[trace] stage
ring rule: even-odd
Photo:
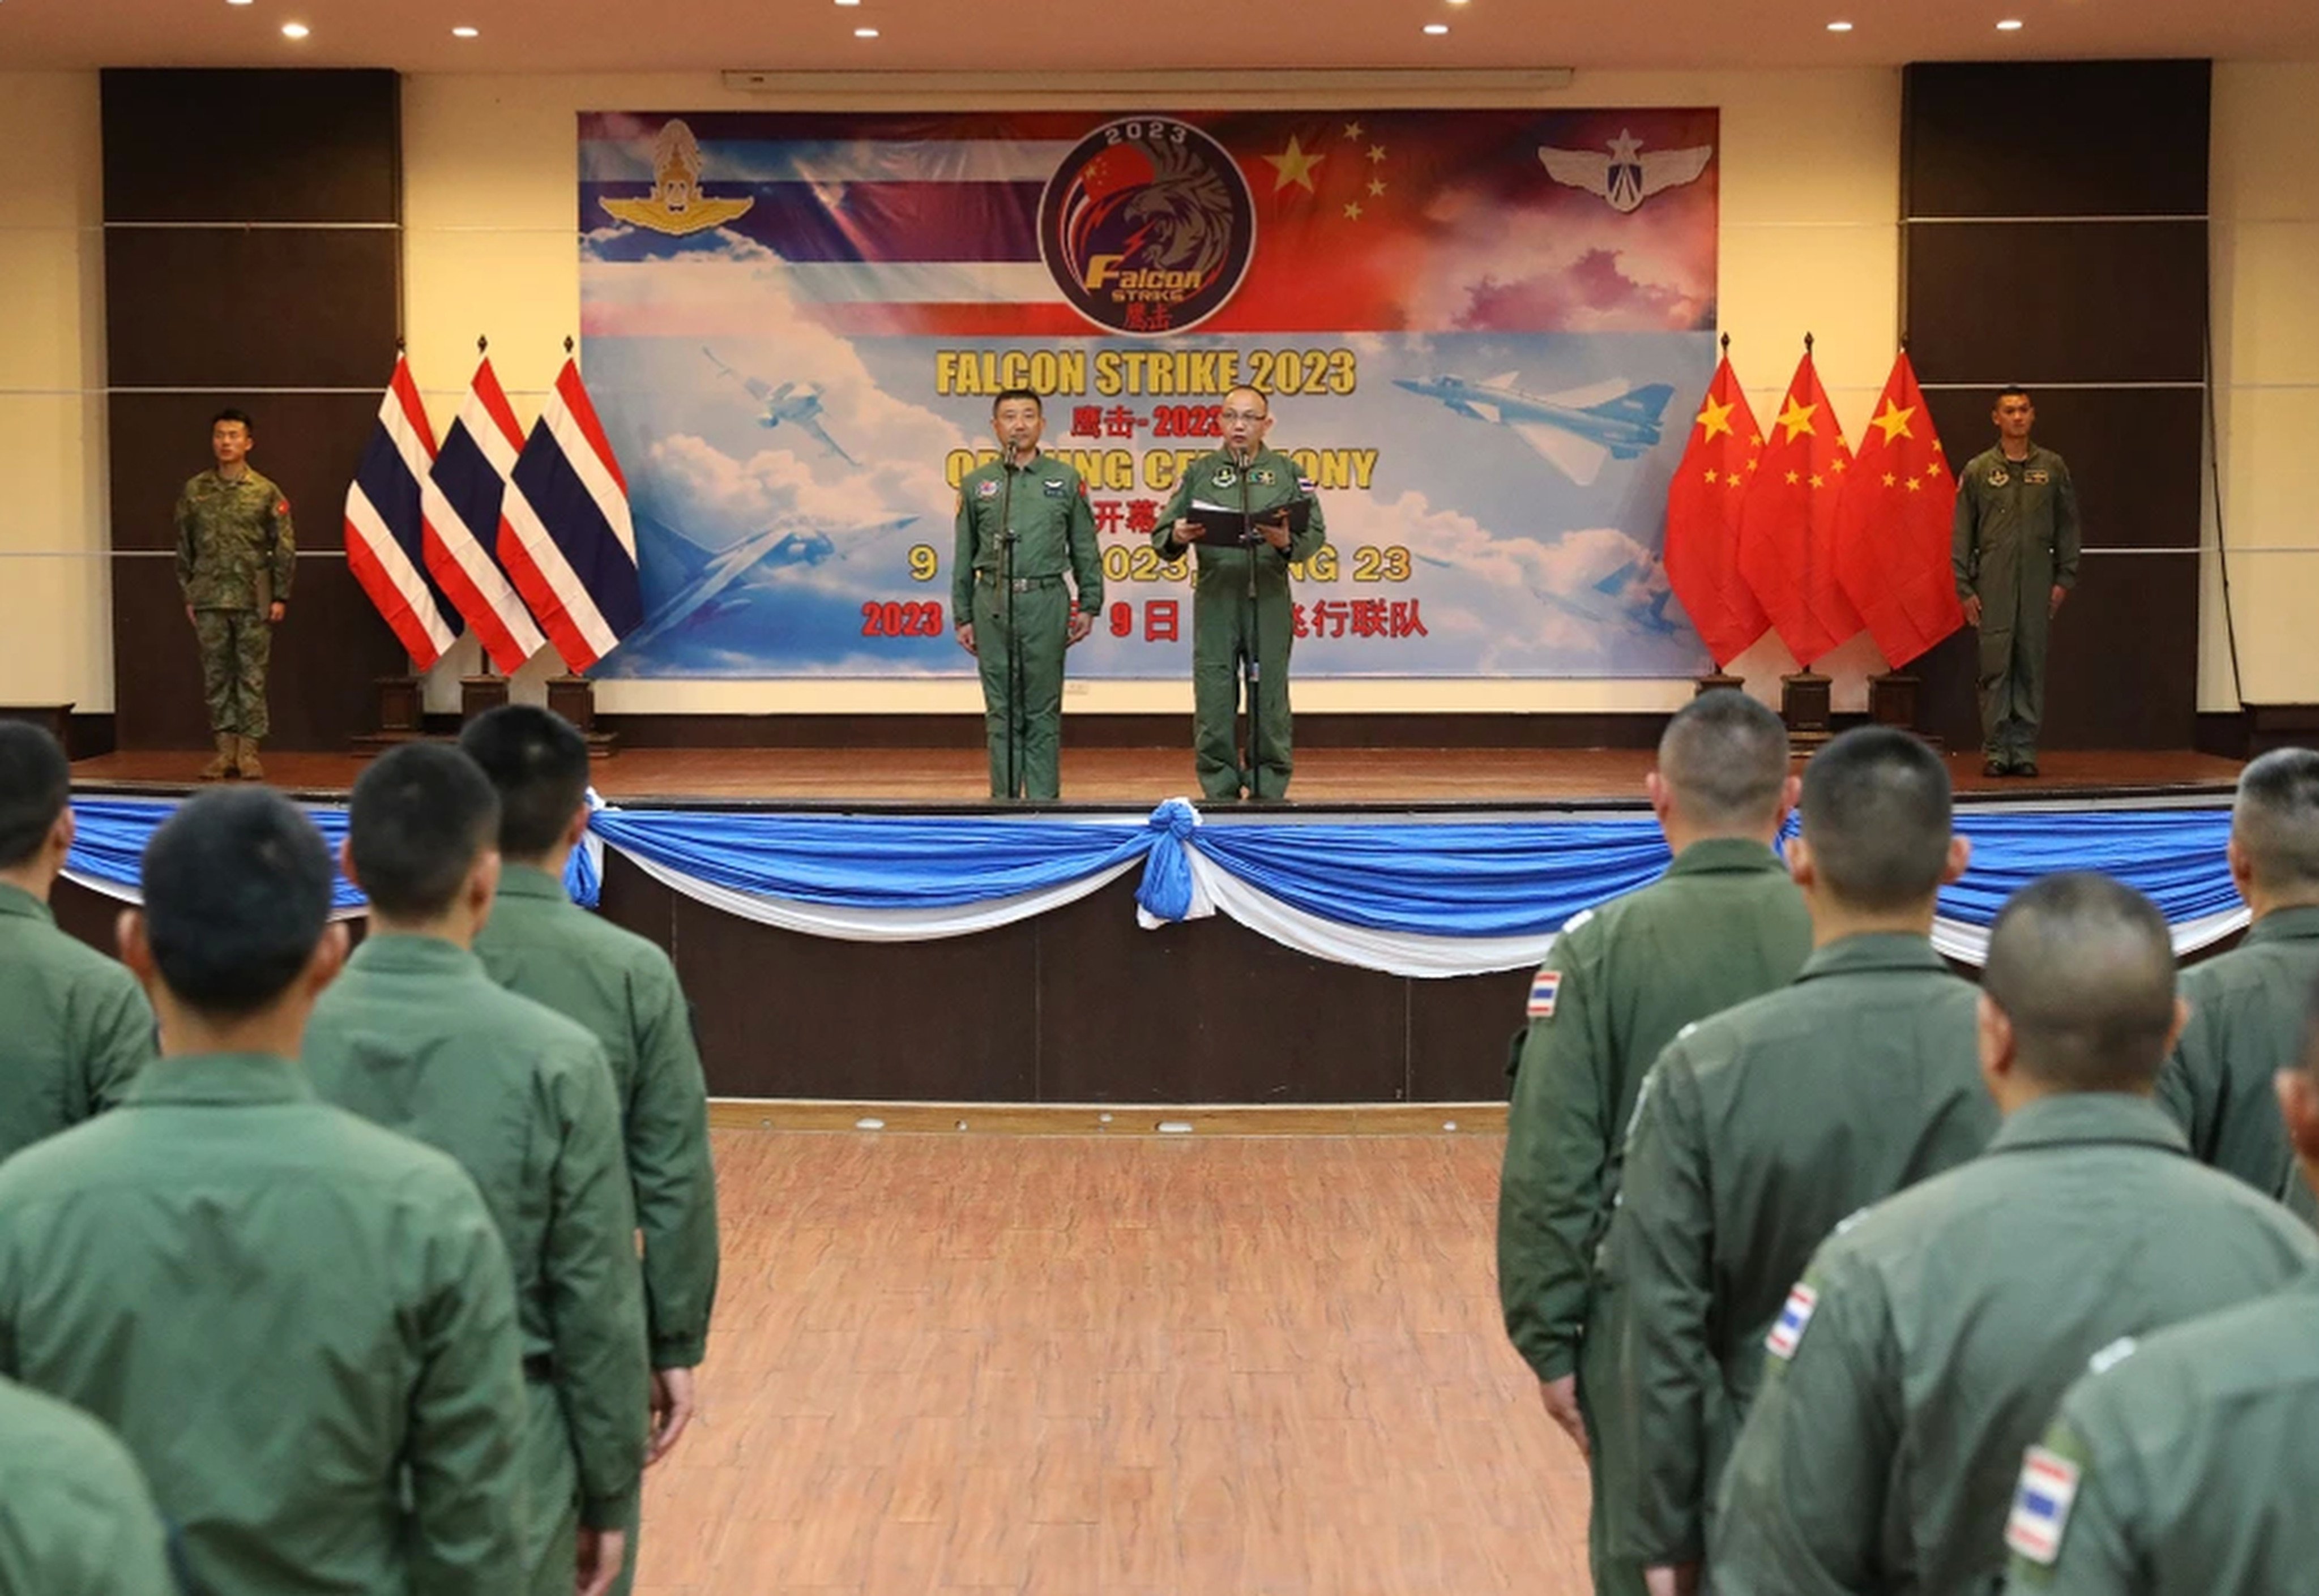
[[[595,765],[594,785],[608,802],[623,805],[712,804],[724,807],[1017,813],[1031,806],[997,804],[988,798],[987,762],[981,750],[960,748],[636,748],[623,749]],[[1290,801],[1264,808],[1282,819],[1320,807],[1332,812],[1615,810],[1640,807],[1652,753],[1643,749],[1321,748],[1299,751]],[[2058,751],[2043,756],[2037,780],[1986,778],[1978,754],[1951,754],[1948,762],[1962,801],[1972,802],[2049,798],[2071,801],[2227,797],[2240,762],[2189,752]],[[1189,750],[1066,747],[1062,756],[1062,802],[1052,809],[1144,810],[1169,797],[1197,794]],[[209,751],[113,753],[73,765],[77,790],[158,795],[192,791]],[[351,754],[266,752],[268,780],[302,797],[342,799],[365,762]]]

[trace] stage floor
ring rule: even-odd
[[[594,784],[608,801],[823,808],[988,809],[987,766],[981,751],[962,749],[629,749],[597,762]],[[1644,750],[1317,748],[1299,753],[1290,809],[1367,810],[1599,808],[1639,807],[1652,754]],[[1948,764],[1965,801],[2227,797],[2241,762],[2190,752],[2080,751],[2046,753],[2036,780],[1983,778],[1978,754],[1952,754]],[[1142,807],[1197,790],[1188,752],[1097,747],[1063,753],[1061,809]],[[208,751],[121,753],[82,761],[74,765],[75,785],[86,792],[167,794],[191,789]],[[302,796],[342,798],[365,763],[349,753],[266,753],[269,780]]]

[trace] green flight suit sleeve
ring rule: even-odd
[[[1291,564],[1301,563],[1309,559],[1326,545],[1327,540],[1324,510],[1319,495],[1316,491],[1307,494],[1312,508],[1304,529],[1292,537],[1290,547],[1285,556]]]
[[[1626,1147],[1620,1214],[1611,1231],[1615,1271],[1628,1292],[1627,1336],[1620,1353],[1624,1410],[1635,1428],[1632,1454],[1638,1461],[1638,1497],[1626,1525],[1634,1544],[1624,1549],[1647,1567],[1699,1562],[1704,1554],[1704,1496],[1710,1393],[1719,1390],[1723,1375],[1711,1348],[1713,1214],[1694,1076],[1680,1040],[1669,1047],[1644,1084]]]
[[[2076,585],[2081,546],[2081,530],[2078,500],[2073,481],[2066,464],[2056,461],[2053,489],[2055,499],[2054,583],[2066,590]]]
[[[1873,1276],[1823,1249],[1803,1278],[1818,1298],[1790,1358],[1765,1353],[1764,1383],[1733,1450],[1720,1499],[1710,1584],[1720,1596],[1867,1596],[1888,1587],[1880,1551],[1900,1426],[1900,1387],[1886,1331],[1889,1310]]]
[[[1174,560],[1187,554],[1187,546],[1178,544],[1174,539],[1172,530],[1176,523],[1186,517],[1193,496],[1191,474],[1187,472],[1179,476],[1175,489],[1160,512],[1151,539],[1153,545],[1166,559]]]
[[[591,1037],[578,1067],[556,1076],[564,1137],[551,1177],[549,1221],[543,1239],[543,1273],[552,1328],[555,1382],[571,1435],[579,1479],[581,1522],[593,1528],[627,1528],[636,1523],[650,1401],[642,1294],[633,1254],[636,1227],[622,1150],[619,1116],[610,1067]]]
[[[89,981],[86,994],[86,1028],[81,1062],[84,1071],[83,1106],[89,1116],[113,1108],[122,1101],[132,1080],[158,1054],[156,1023],[147,999],[133,976],[124,967],[112,966],[104,970],[102,978]]]
[[[1593,1258],[1608,1208],[1603,1193],[1615,1114],[1604,1087],[1607,1037],[1595,996],[1588,991],[1589,962],[1572,948],[1573,933],[1563,932],[1543,967],[1561,975],[1552,1015],[1531,1021],[1516,1073],[1500,1196],[1497,1231],[1498,1282],[1505,1325],[1511,1341],[1542,1382],[1575,1374],[1579,1340],[1594,1288]]]
[[[1077,483],[1069,507],[1066,533],[1074,576],[1075,601],[1081,614],[1093,618],[1103,607],[1105,593],[1101,551],[1086,484],[1083,479]]]
[[[425,1238],[420,1317],[420,1369],[410,1402],[408,1456],[413,1520],[410,1538],[409,1588],[438,1596],[499,1596],[524,1586],[522,1474],[517,1456],[528,1414],[510,1262],[478,1191],[464,1180],[452,1202],[435,1204]]]
[[[2045,1596],[2138,1596],[2152,1588],[2141,1572],[2144,1560],[2134,1537],[2137,1512],[2130,1485],[2119,1469],[2100,1470],[2093,1466],[2092,1451],[2072,1424],[2065,1409],[2051,1426],[2042,1442],[2043,1447],[2078,1467],[2080,1473],[2053,1562],[2045,1564],[2013,1549],[2004,1591]]]
[[[1975,597],[1972,584],[1978,546],[1978,509],[1975,485],[1969,476],[1959,482],[1953,517],[1952,543],[1952,569],[1956,593],[1960,600]]]
[[[176,562],[176,572],[185,603],[192,603],[192,585],[196,564],[195,519],[189,492],[181,490],[174,509]]]
[[[271,590],[275,602],[287,603],[295,576],[296,543],[293,521],[287,499],[277,491],[267,510],[271,537]]]
[[[951,600],[954,625],[972,625],[972,595],[974,584],[974,565],[979,549],[975,507],[966,482],[961,485],[955,528]]]
[[[2205,1021],[2195,1010],[2180,1041],[2162,1065],[2154,1087],[2153,1100],[2182,1129],[2194,1157],[2206,1163],[2213,1163],[2213,1144],[2218,1109],[2215,1097],[2218,1077],[2200,1033]]]
[[[627,1115],[628,1171],[644,1249],[643,1276],[652,1367],[694,1367],[703,1360],[719,1270],[717,1192],[708,1132],[705,1078],[684,997],[672,969],[659,963],[635,981],[636,1069]]]

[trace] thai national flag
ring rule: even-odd
[[[636,541],[622,474],[573,361],[567,359],[510,479],[498,553],[523,596],[573,672],[586,672],[641,623],[643,610]]]
[[[435,441],[405,358],[399,356],[377,419],[347,493],[345,509],[345,545],[350,570],[420,671],[429,668],[450,647],[460,629],[454,613],[429,579],[425,568],[426,525],[421,491],[436,454]]]
[[[499,546],[506,484],[522,446],[522,432],[487,357],[479,365],[461,409],[446,436],[426,484],[424,500],[428,525],[427,564],[438,582],[473,627],[487,654],[503,674],[512,674],[546,641],[492,552]]]
[[[2081,1476],[2078,1465],[2044,1447],[2028,1447],[2007,1526],[2006,1539],[2009,1548],[2035,1563],[2050,1565],[2056,1560]]]

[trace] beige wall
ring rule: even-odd
[[[1758,413],[1776,406],[1809,329],[1817,336],[1819,371],[1850,433],[1856,437],[1891,361],[1897,321],[1899,74],[1875,70],[1773,74],[1584,74],[1555,104],[1719,105],[1722,113],[1721,317]],[[708,77],[501,77],[415,76],[405,83],[406,308],[411,354],[438,424],[447,422],[473,363],[477,333],[490,335],[495,366],[528,420],[578,322],[575,215],[576,113],[584,109],[777,108],[782,101],[728,94]],[[599,707],[609,711],[962,711],[980,708],[979,689],[965,677],[954,681],[605,682]],[[1656,709],[1675,707],[1691,692],[1689,681],[1360,681],[1300,682],[1297,701],[1306,710]],[[1073,711],[1182,710],[1188,689],[1172,681],[1072,683]],[[1863,641],[1837,660],[1841,702],[1863,698],[1859,681],[1872,656]],[[1791,663],[1774,643],[1745,663],[1768,693]],[[447,707],[472,644],[438,670],[429,701]],[[1416,103],[1439,104],[1446,96],[1431,90]]]
[[[10,485],[0,500],[0,703],[74,702],[85,712],[113,708],[105,509],[99,104],[95,74],[0,74],[0,148],[11,152],[7,203],[0,209],[0,479]]]
[[[2221,65],[2215,74],[2210,208],[2220,528],[2224,536],[2243,701],[2259,704],[2319,701],[2319,62],[2273,65]],[[2199,707],[2224,710],[2235,708],[2216,537],[2217,505],[2211,497],[2206,508]]]

